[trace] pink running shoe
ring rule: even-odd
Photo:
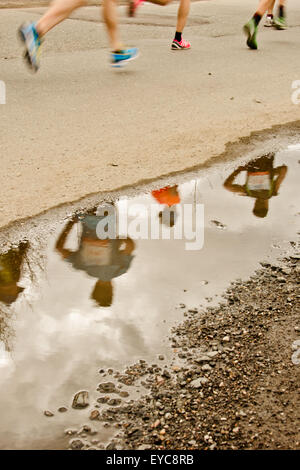
[[[142,4],[144,0],[129,0],[128,15],[130,17],[134,17],[135,15],[136,10],[140,4]]]
[[[189,49],[191,48],[191,44],[187,41],[183,39],[180,41],[174,39],[172,43],[171,48],[173,50],[182,50]]]

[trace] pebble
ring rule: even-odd
[[[44,415],[47,417],[53,417],[54,415],[51,411],[47,410],[45,412],[44,410]]]
[[[73,435],[77,433],[77,430],[73,429],[67,429],[63,432],[67,435]]]
[[[201,388],[202,386],[203,385],[209,382],[209,380],[208,379],[204,377],[199,377],[201,378],[198,378],[194,380],[190,383],[190,386],[194,388]]]
[[[71,449],[74,450],[79,450],[83,448],[85,444],[84,443],[82,440],[78,439],[73,439],[71,440],[70,440],[69,444]]]
[[[110,406],[117,406],[121,404],[122,402],[122,400],[121,399],[113,398],[115,399],[111,399],[106,403]]]
[[[110,382],[105,382],[107,383],[103,383],[99,384],[98,389],[100,392],[105,393],[117,393],[116,387],[114,383]]]
[[[92,410],[89,417],[90,420],[95,420],[99,418],[100,414],[101,413],[97,410]]]
[[[85,408],[90,405],[89,404],[88,399],[89,395],[87,391],[81,391],[77,393],[76,393],[73,399],[72,406],[75,409],[80,409]]]

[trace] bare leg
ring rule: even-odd
[[[180,3],[177,16],[177,22],[176,31],[179,32],[183,32],[184,27],[185,27],[190,8],[190,0],[180,0]],[[164,6],[168,5],[172,0],[147,0],[148,2],[159,5]]]
[[[190,9],[190,0],[181,0],[180,3],[178,11],[177,20],[177,24],[176,31],[181,32],[183,32],[183,30],[186,24],[187,19]]]
[[[105,22],[112,50],[117,51],[123,48],[119,38],[117,12],[116,0],[103,0],[103,18]]]
[[[257,9],[256,12],[258,14],[261,16],[263,16],[273,2],[273,0],[261,0]]]
[[[268,8],[268,15],[271,15],[269,16],[273,15],[274,8],[275,2],[277,0],[272,0]]]
[[[36,26],[36,30],[40,36],[43,36],[54,27],[61,22],[69,17],[72,12],[76,9],[85,5],[86,5],[86,0],[54,0],[49,9],[45,14],[38,22]]]

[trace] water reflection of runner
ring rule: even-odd
[[[238,168],[227,178],[223,186],[228,190],[243,196],[248,196],[256,199],[253,211],[254,215],[262,218],[267,216],[269,207],[269,199],[274,196],[277,196],[280,187],[287,173],[287,166],[283,165],[274,169],[274,155],[267,155],[252,161],[246,165]],[[236,178],[243,170],[247,172],[245,184],[243,185],[235,184],[234,181]]]
[[[67,223],[56,244],[56,248],[63,258],[70,263],[77,270],[83,270],[90,276],[98,279],[92,292],[91,297],[99,306],[106,307],[112,305],[113,295],[113,289],[112,280],[127,272],[131,264],[133,257],[132,253],[134,249],[135,245],[132,239],[99,239],[96,232],[97,224],[104,218],[101,216],[97,216],[93,214],[86,214],[80,221],[82,229],[81,237],[78,250],[74,251],[64,248],[68,236],[72,228],[79,220],[76,218]]]
[[[24,289],[24,288],[17,286],[21,276],[22,267],[25,256],[29,246],[28,242],[21,242],[17,248],[11,248],[7,253],[0,254],[0,302],[10,305],[16,301],[19,295]]]
[[[156,200],[159,204],[167,206],[159,214],[160,222],[171,227],[175,226],[177,216],[176,205],[180,203],[180,197],[178,191],[178,185],[175,185],[171,187],[169,186],[165,187],[158,190],[153,190],[152,195]]]

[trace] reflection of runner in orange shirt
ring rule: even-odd
[[[165,187],[158,190],[153,190],[152,195],[156,200],[159,204],[166,205],[165,209],[159,213],[160,222],[171,227],[173,227],[175,224],[177,216],[176,209],[176,205],[180,203],[180,198],[177,187],[179,186],[175,185],[171,187],[169,186]]]

